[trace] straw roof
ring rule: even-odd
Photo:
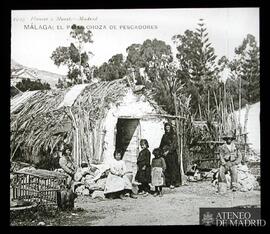
[[[102,119],[109,108],[110,103],[118,103],[126,93],[128,88],[124,79],[111,82],[101,82],[87,85],[79,94],[74,102],[70,106],[66,105],[61,105],[68,93],[73,87],[63,90],[43,90],[36,92],[26,92],[14,97],[11,101],[11,159],[19,149],[21,156],[28,161],[34,161],[34,157],[39,157],[42,152],[52,152],[57,144],[63,137],[63,133],[67,133],[71,142],[72,138],[72,131],[75,129],[85,131],[91,131],[100,119]]]
[[[11,136],[10,140],[11,150],[11,160],[18,157],[22,160],[28,162],[35,162],[40,161],[40,158],[47,158],[53,154],[59,142],[66,136],[69,143],[73,144],[73,156],[74,160],[78,165],[83,160],[94,162],[98,162],[102,161],[101,155],[102,147],[102,137],[103,133],[102,122],[111,104],[116,105],[121,102],[130,88],[126,79],[122,79],[109,82],[101,82],[84,85],[77,85],[64,90],[42,90],[33,92],[25,92],[14,97],[11,101]],[[150,102],[155,108],[159,108],[158,106]]]

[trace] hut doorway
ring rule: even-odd
[[[127,170],[136,173],[137,167],[136,163],[137,161],[137,157],[139,153],[140,130],[140,128],[139,119],[129,119],[119,118],[117,124],[116,129],[117,127],[116,136],[116,148],[118,149],[122,149],[124,153],[123,158],[126,164]]]

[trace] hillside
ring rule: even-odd
[[[61,78],[61,79],[65,77],[65,76],[58,74],[42,70],[41,70],[34,68],[30,68],[22,65],[16,62],[15,60],[11,59],[11,69],[25,69],[35,76],[43,82],[45,82],[49,83],[52,89],[57,88],[54,86],[58,83],[58,79]]]

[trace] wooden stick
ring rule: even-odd
[[[198,103],[199,112],[200,116],[200,120],[202,120],[202,116],[201,112],[200,103]]]
[[[233,98],[231,95],[231,99],[232,111],[235,123],[237,122],[237,119],[236,118],[234,104]],[[237,127],[237,126],[236,125],[236,127]]]
[[[250,108],[250,107],[247,103],[246,108],[245,119],[244,124],[244,128],[243,132],[245,133],[246,131],[248,119],[248,115]]]
[[[132,117],[128,116],[121,116],[121,118],[134,118],[138,117],[136,118],[141,118],[151,116],[149,117],[154,116],[159,116],[169,118],[175,118],[182,119],[186,119],[186,117],[181,116],[177,115],[161,114],[145,114],[141,116],[130,116]]]
[[[179,156],[178,161],[180,165],[180,171],[181,181],[181,185],[183,185],[184,175],[185,177],[183,167],[182,150],[182,136],[179,131],[179,123],[180,122],[176,121],[177,140],[178,144]],[[174,102],[175,110],[176,115],[178,115],[178,105],[176,95],[177,94],[173,93]]]
[[[19,142],[16,147],[11,157],[11,161],[12,160],[17,150],[21,143],[22,142]]]
[[[208,91],[208,116],[210,113],[210,99],[209,88]]]
[[[22,91],[13,84],[10,84],[18,91],[20,92],[18,93],[23,93],[23,91]]]
[[[76,160],[74,160],[77,164],[78,150],[78,130],[75,118],[71,110],[71,108],[69,108],[70,115],[72,116],[73,121],[75,129],[74,145],[75,149],[74,151],[75,151],[74,159]]]
[[[245,118],[244,127],[244,133],[246,133],[246,131],[248,118],[249,108],[250,110],[249,106],[250,107],[247,103],[246,108]],[[247,138],[247,134],[245,134],[244,137],[244,157],[241,159],[244,160],[246,159],[246,148]]]
[[[219,116],[220,115],[219,106],[218,104],[216,94],[214,89],[213,91],[214,97],[216,108],[218,115]]]
[[[216,144],[224,143],[226,141],[199,141],[196,143],[201,144],[213,143]]]
[[[239,128],[241,125],[241,76],[239,79]]]
[[[81,104],[81,100],[80,98],[78,103],[79,105],[79,113],[78,111],[79,117],[78,121],[79,125],[79,133],[81,134],[78,134],[79,152],[79,157],[78,164],[80,167],[82,160],[82,156],[83,138],[84,137],[82,133],[83,123]]]

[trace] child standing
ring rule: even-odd
[[[154,187],[155,185],[155,191],[154,196],[158,196],[156,195],[162,196],[162,188],[165,184],[165,181],[164,172],[166,169],[166,164],[164,159],[162,156],[162,150],[159,148],[155,148],[153,151],[153,155],[156,157],[152,159],[152,170],[151,175],[152,179],[151,182]]]
[[[149,146],[148,141],[145,139],[141,139],[140,144],[142,150],[141,150],[137,159],[137,163],[138,169],[135,179],[138,182],[142,184],[138,186],[139,188],[138,194],[143,195],[148,195],[150,188],[149,189],[149,184],[151,181],[151,169],[150,162],[151,154],[149,150],[148,151]]]

